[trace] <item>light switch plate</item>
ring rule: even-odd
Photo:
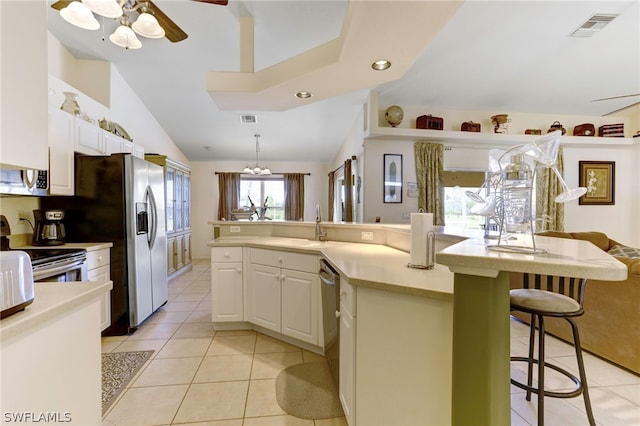
[[[372,241],[374,237],[373,234],[373,232],[361,232],[361,236],[362,240],[368,241]]]
[[[231,234],[232,233],[239,233],[240,231],[240,226],[230,226],[229,230]]]

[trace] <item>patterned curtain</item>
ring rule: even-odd
[[[349,159],[344,162],[344,216],[343,220],[346,222],[353,222],[353,196],[352,165],[352,161],[353,160]]]
[[[218,173],[218,180],[219,195],[218,204],[218,220],[231,220],[231,210],[239,207],[240,185],[240,173]]]
[[[285,206],[285,220],[304,220],[304,174],[300,173],[284,173],[284,182],[285,198],[284,202]]]
[[[328,175],[328,221],[333,223],[334,217],[335,192],[335,172],[331,171]]]
[[[444,198],[443,145],[439,143],[435,143],[420,141],[414,144],[416,174],[418,184],[419,197],[417,206],[425,212],[434,214],[434,225],[444,225]]]
[[[554,171],[537,163],[536,180],[536,217],[543,220],[536,220],[536,232],[547,231],[551,230],[558,231],[564,231],[564,203],[555,203],[555,197],[564,191]],[[558,151],[556,165],[560,174],[564,176],[564,169],[563,150],[561,146]]]

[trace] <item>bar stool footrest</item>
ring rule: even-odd
[[[583,386],[579,379],[574,375],[568,371],[556,365],[544,361],[544,367],[553,369],[573,381],[576,386],[575,390],[561,392],[544,390],[543,392],[545,396],[560,398],[571,398],[579,396],[583,393]],[[515,380],[511,379],[511,384],[522,389],[533,393],[538,394],[538,389]],[[536,359],[530,359],[526,357],[511,357],[512,362],[531,362],[536,365],[540,362]]]

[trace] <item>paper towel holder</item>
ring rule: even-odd
[[[430,270],[434,268],[435,264],[435,233],[433,230],[429,230],[426,235],[427,237],[425,241],[426,246],[427,250],[427,265],[418,265],[410,263],[407,264],[408,267],[416,269],[421,269]]]

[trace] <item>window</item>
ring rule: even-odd
[[[463,171],[444,171],[445,215],[445,222],[446,226],[465,228],[483,229],[485,225],[485,217],[471,214],[470,210],[476,203],[466,196],[465,192],[470,191],[475,192],[479,190],[485,179],[485,172]]]
[[[284,179],[279,177],[273,178],[241,177],[239,204],[238,208],[255,206],[257,208],[262,208],[266,200],[267,210],[264,216],[274,220],[284,220],[284,200],[285,196],[284,191]]]

